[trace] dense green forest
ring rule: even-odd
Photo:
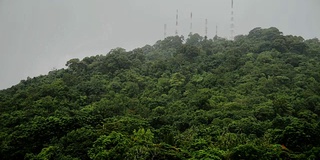
[[[246,35],[236,36],[234,42],[216,36],[212,39],[195,34],[189,35],[185,40],[183,36],[173,36],[157,41],[153,46],[149,45],[129,51],[120,48],[112,49],[108,54],[69,60],[65,69],[53,70],[46,75],[29,78],[10,88],[0,91],[0,159],[32,159],[36,160],[67,159],[92,159],[96,160],[113,159],[141,160],[145,159],[162,160],[199,159],[218,160],[241,159],[251,160],[258,159],[272,160],[289,159],[320,159],[320,43],[318,39],[305,40],[300,36],[284,35],[276,28],[272,27],[267,29],[255,28]]]

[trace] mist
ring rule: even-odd
[[[193,33],[205,34],[205,19],[208,19],[208,37],[212,38],[216,32],[216,26],[218,26],[218,36],[223,37],[230,37],[230,0],[202,0],[198,1],[190,0],[164,0],[160,1],[148,0],[62,0],[13,0],[0,0],[0,89],[7,88],[20,82],[20,80],[48,73],[51,69],[61,69],[70,58],[81,58],[101,54],[106,54],[113,48],[120,47],[130,50],[148,44],[152,45],[158,40],[163,39],[163,25],[167,23],[167,36],[174,35],[176,10],[179,9],[179,35],[187,36],[190,31],[189,26],[189,14],[193,12]],[[268,0],[234,0],[234,11],[235,35],[246,34],[255,27],[276,27],[286,35],[289,34],[301,36],[307,39],[320,38],[320,0]]]

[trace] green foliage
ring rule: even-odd
[[[258,159],[263,157],[263,152],[253,145],[247,144],[243,145],[240,145],[234,148],[231,154],[230,158],[233,159],[240,159],[253,160]]]
[[[93,148],[90,149],[88,153],[89,157],[94,160],[114,159],[125,159],[126,155],[125,153],[127,153],[129,149],[129,143],[130,143],[129,139],[120,133],[115,132],[111,132],[108,136],[104,135],[100,136],[93,144]]]
[[[153,46],[149,45],[129,51],[122,48],[114,48],[107,54],[69,60],[66,64],[67,68],[51,71],[47,75],[29,78],[10,88],[0,91],[0,159],[143,159],[173,160],[190,159],[316,159],[320,159],[320,123],[319,119],[320,109],[320,43],[318,39],[305,40],[300,36],[284,35],[276,28],[272,27],[267,29],[257,28],[250,31],[248,35],[238,35],[233,42],[216,36],[212,39],[191,33],[185,41],[183,36],[174,36],[157,41]]]

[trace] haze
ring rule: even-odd
[[[208,18],[208,37],[213,38],[218,24],[218,35],[225,38],[230,36],[230,0],[157,0],[42,0],[0,0],[0,89],[8,88],[20,82],[20,80],[44,74],[55,68],[61,69],[69,59],[108,53],[113,48],[120,47],[130,50],[148,44],[152,45],[158,40],[163,38],[163,25],[167,23],[167,36],[174,35],[175,26],[175,15],[177,8],[179,11],[179,34],[187,37],[189,31],[189,13],[193,11],[193,32],[204,36],[204,20]],[[234,0],[235,34],[246,34],[255,27],[276,27],[285,34],[289,34],[302,36],[306,39],[320,37],[320,0]]]

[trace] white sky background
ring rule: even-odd
[[[152,45],[158,40],[163,38],[163,29],[165,22],[167,26],[167,35],[174,35],[176,10],[179,9],[179,34],[183,34],[187,39],[190,23],[190,12],[193,11],[193,32],[204,36],[205,28],[205,19],[208,18],[208,37],[212,38],[215,34],[215,26],[218,25],[218,35],[225,38],[230,36],[230,11],[231,0],[0,0],[0,89],[8,88],[26,78],[46,74],[54,68],[62,68],[69,59],[108,53],[113,48],[120,47],[130,50],[148,44]],[[234,0],[235,34],[246,34],[255,27],[267,28],[272,26],[276,27],[286,35],[289,34],[298,35],[308,39],[316,37],[320,38],[320,0]]]

